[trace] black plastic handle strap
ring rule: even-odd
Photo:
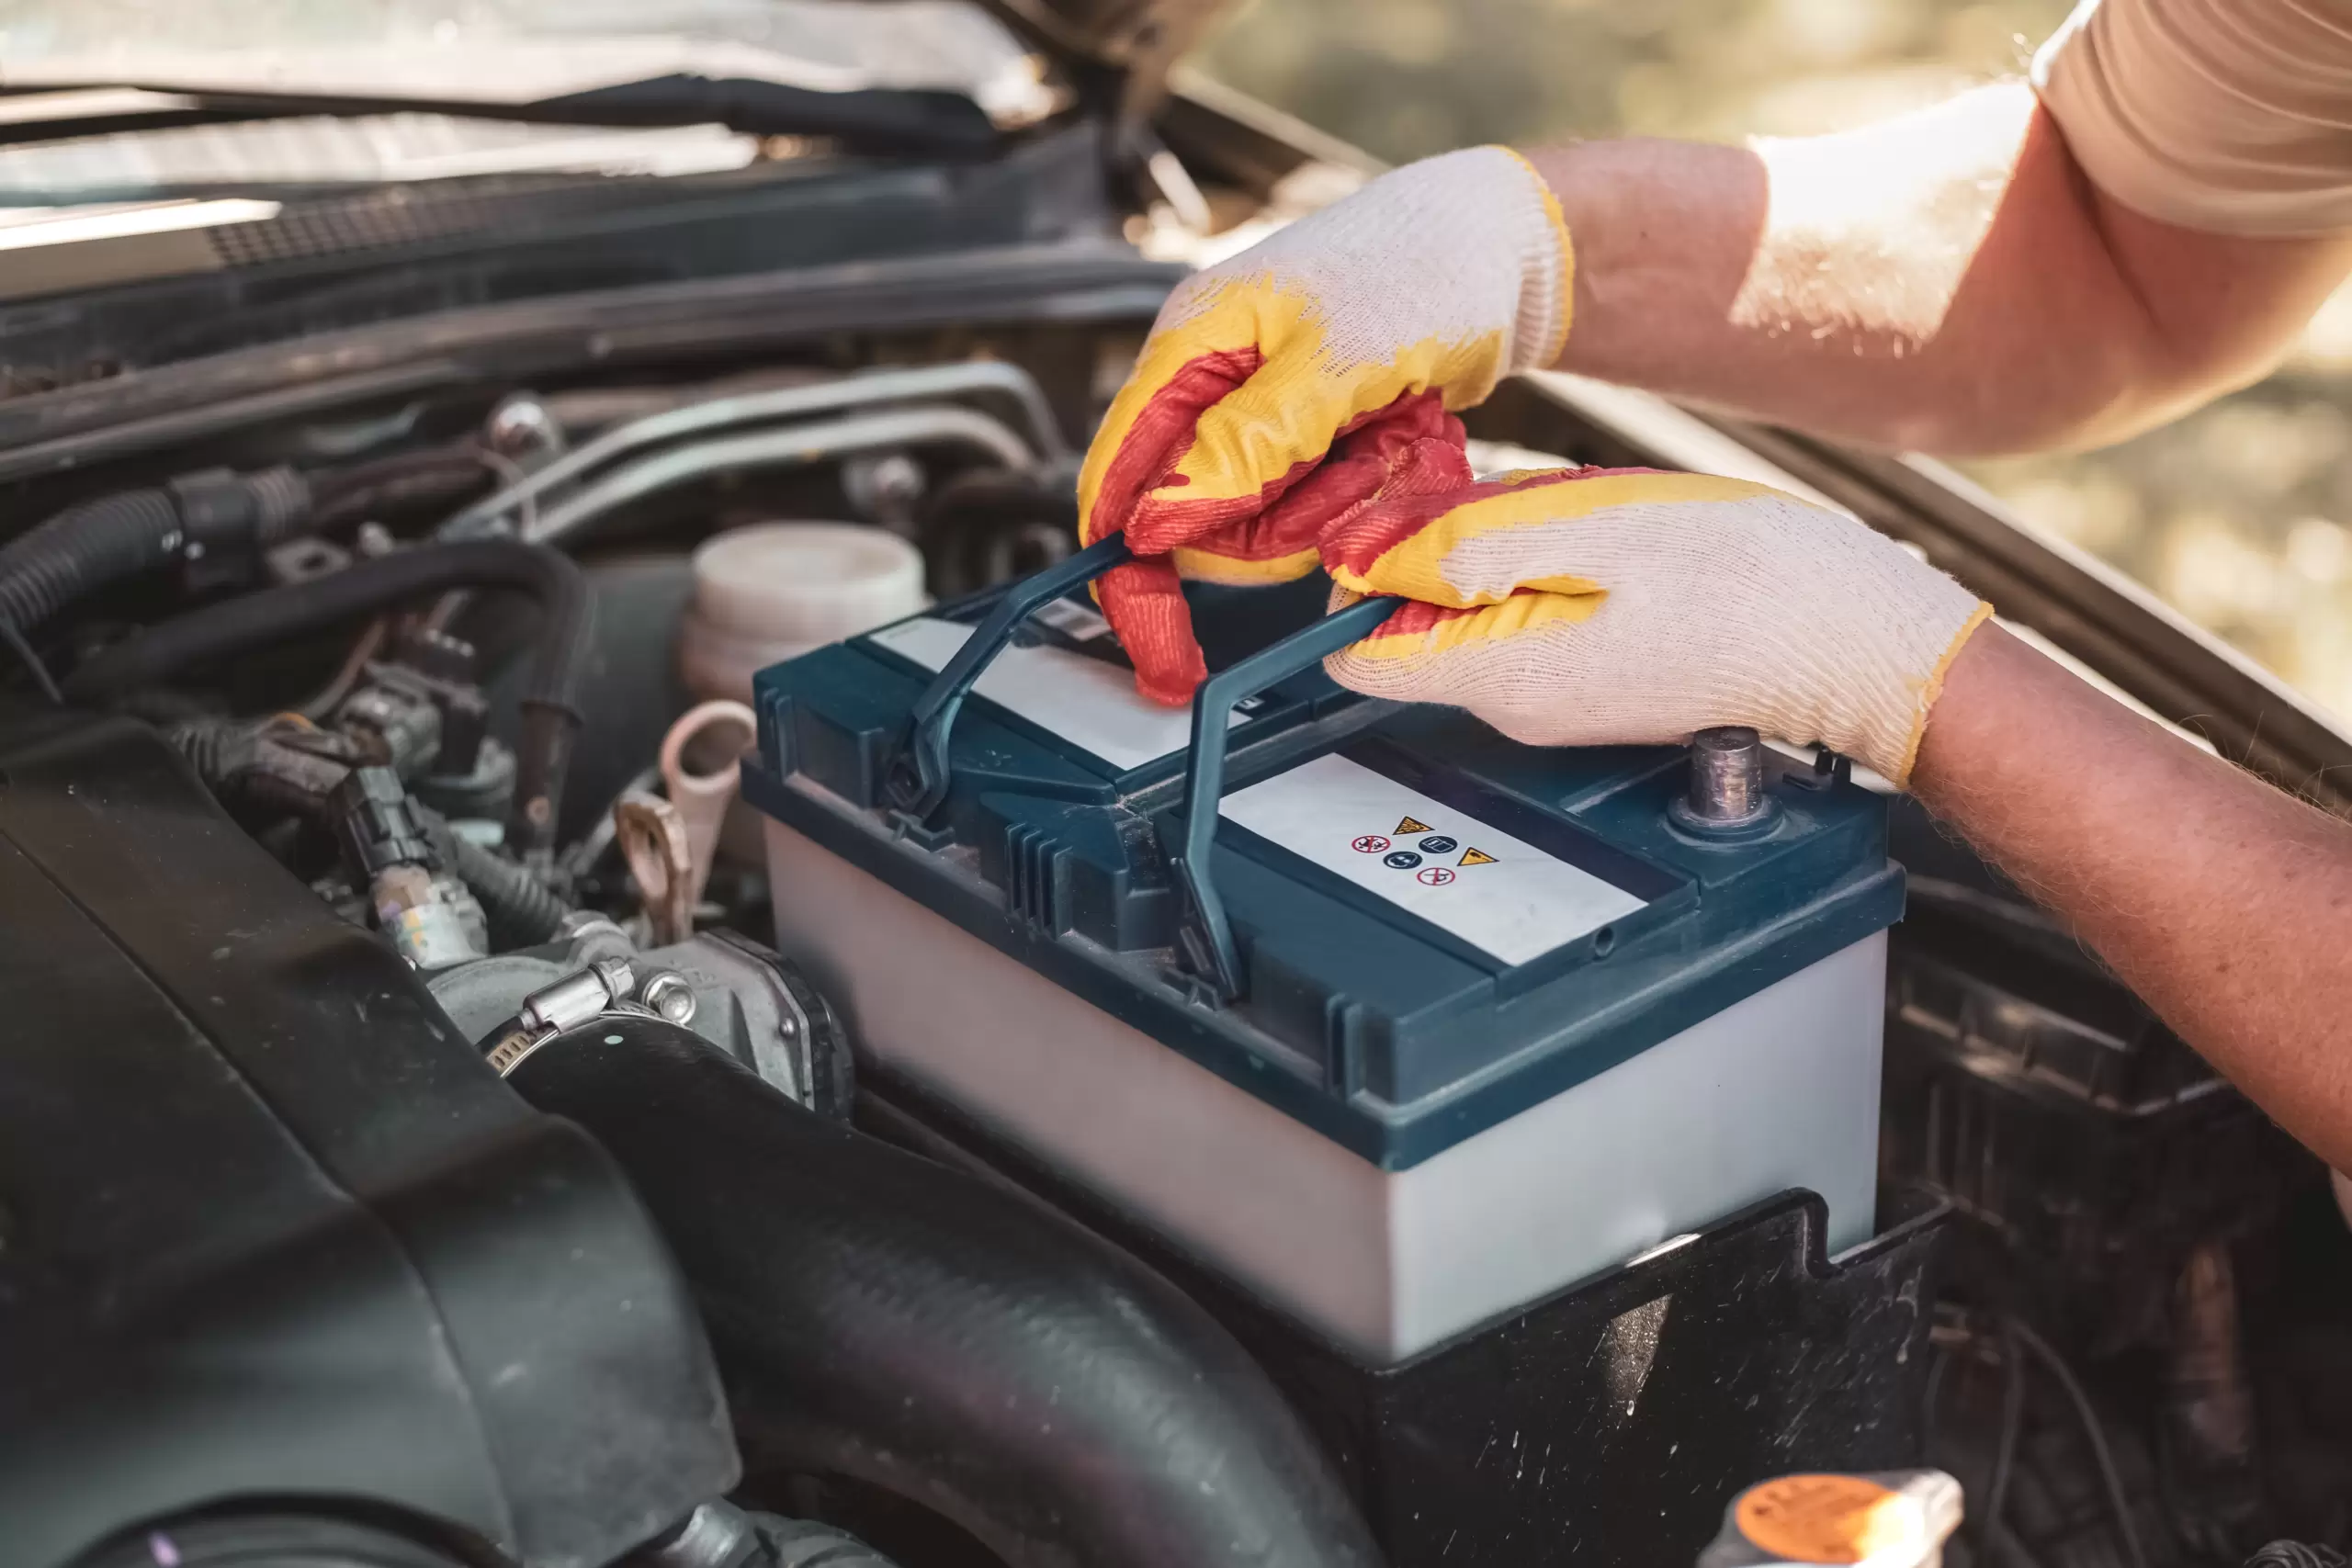
[[[975,682],[1021,624],[1048,602],[1133,558],[1124,534],[1112,534],[1049,568],[1013,583],[917,700],[910,712],[909,731],[886,779],[886,797],[893,807],[920,822],[927,821],[945,798],[949,783],[949,740],[957,713]]]
[[[1238,951],[1209,865],[1225,777],[1229,715],[1238,704],[1372,633],[1398,605],[1396,598],[1375,597],[1360,601],[1240,660],[1205,681],[1195,694],[1185,795],[1185,838],[1173,867],[1187,901],[1181,940],[1189,967],[1215,987],[1220,1000],[1232,1001],[1242,993]]]

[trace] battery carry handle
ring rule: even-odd
[[[1178,942],[1187,967],[1214,989],[1219,1001],[1232,1001],[1242,993],[1238,951],[1209,865],[1226,772],[1227,732],[1236,705],[1371,633],[1394,608],[1390,599],[1371,597],[1328,616],[1207,678],[1194,694],[1185,788],[1185,837],[1174,868],[1184,904]],[[956,716],[979,676],[1030,615],[1055,599],[1133,558],[1124,534],[1112,534],[1055,565],[1012,584],[913,705],[905,740],[888,766],[885,796],[894,810],[918,826],[928,824],[949,793],[949,742]]]
[[[1363,599],[1247,657],[1204,681],[1195,693],[1186,774],[1183,848],[1172,864],[1184,897],[1179,947],[1188,968],[1214,989],[1219,1001],[1229,1002],[1242,995],[1242,971],[1238,947],[1209,864],[1224,786],[1230,714],[1238,704],[1371,634],[1396,607],[1392,597]]]
[[[908,733],[886,776],[885,797],[894,809],[919,825],[928,824],[946,797],[949,786],[949,745],[953,725],[967,695],[986,668],[1033,613],[1079,586],[1133,558],[1124,534],[1112,534],[1049,568],[1014,582],[916,701],[910,711]]]

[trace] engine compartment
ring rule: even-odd
[[[2338,1310],[2352,1255],[2324,1177],[2025,899],[1902,800],[1874,806],[1910,890],[1887,953],[1875,1226],[1833,1256],[1822,1197],[1774,1191],[1392,1360],[1361,1354],[870,1047],[844,999],[787,936],[841,920],[822,888],[775,877],[731,773],[758,739],[750,669],[1056,567],[1075,548],[1075,458],[1146,325],[1124,303],[1089,319],[832,332],[790,350],[699,352],[410,396],[367,396],[15,481],[17,515],[60,519],[0,545],[0,609],[15,654],[0,701],[6,994],[28,1044],[0,1094],[0,1302],[20,1372],[0,1373],[0,1427],[75,1435],[0,1472],[0,1511],[32,1564],[136,1562],[161,1530],[186,1561],[695,1564],[889,1560],[912,1568],[1065,1563],[1657,1562],[1695,1558],[1737,1488],[1786,1470],[1945,1468],[2007,1522],[1951,1550],[2008,1564],[2233,1562],[2269,1538],[2352,1541],[2352,1337]],[[845,525],[879,543],[823,601],[875,604],[867,624],[747,631],[734,541],[778,524]],[[1471,428],[1570,461],[1642,461],[1622,434],[1521,397]],[[714,655],[713,630],[751,638],[753,654]],[[375,1256],[366,1291],[335,1241]]]

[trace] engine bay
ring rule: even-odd
[[[1200,599],[1216,728],[1135,739],[1116,649],[1089,619],[1071,499],[1078,455],[1149,319],[1116,294],[1020,324],[861,329],[410,393],[364,395],[17,476],[0,566],[0,993],[19,1021],[0,1107],[0,1430],[42,1436],[0,1465],[5,1562],[649,1564],[1656,1563],[1697,1558],[1739,1489],[1789,1472],[1949,1472],[1997,1530],[1962,1529],[1949,1550],[2005,1566],[2235,1562],[2269,1539],[2352,1542],[2352,1245],[2323,1168],[2283,1138],[2047,917],[1906,801],[1856,783],[1839,761],[1770,750],[1537,756],[1449,718],[1336,702],[1306,650],[1323,592]],[[1643,460],[1620,434],[1526,397],[1470,422],[1493,464]],[[1207,867],[1220,784],[1194,778],[1205,734],[1230,758],[1224,812],[1261,847]],[[1304,806],[1259,794],[1298,761],[1350,770]],[[1441,908],[1535,863],[1497,919]],[[1090,702],[1111,739],[1056,730]]]

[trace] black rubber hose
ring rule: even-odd
[[[572,910],[531,868],[508,859],[455,831],[438,814],[422,807],[419,812],[443,862],[474,895],[483,910],[493,953],[548,942],[561,934],[562,922]]]
[[[71,604],[104,587],[170,564],[193,544],[209,548],[240,544],[266,547],[302,531],[309,515],[309,488],[301,477],[288,468],[275,468],[245,476],[219,472],[187,476],[165,486],[98,497],[60,512],[0,548],[0,623],[19,636],[27,636]]]
[[[346,468],[315,481],[313,506],[316,532],[334,535],[380,510],[406,509],[429,503],[443,508],[484,489],[499,476],[497,455],[468,444],[400,453]]]
[[[539,1047],[508,1080],[534,1105],[585,1125],[626,1168],[690,1280],[718,1353],[740,1438],[762,1463],[876,1484],[953,1519],[1016,1568],[1372,1568],[1378,1551],[1330,1466],[1257,1363],[1194,1303],[1107,1244],[1010,1193],[816,1116],[690,1032],[656,1019],[606,1016]]]
[[[455,589],[512,589],[536,599],[543,616],[523,711],[514,807],[507,839],[529,861],[552,848],[563,782],[580,720],[574,699],[593,647],[593,604],[585,579],[571,558],[551,548],[509,540],[481,540],[429,546],[354,564],[327,575],[231,599],[148,628],[85,662],[62,684],[67,696],[86,702],[175,678],[189,669]]]

